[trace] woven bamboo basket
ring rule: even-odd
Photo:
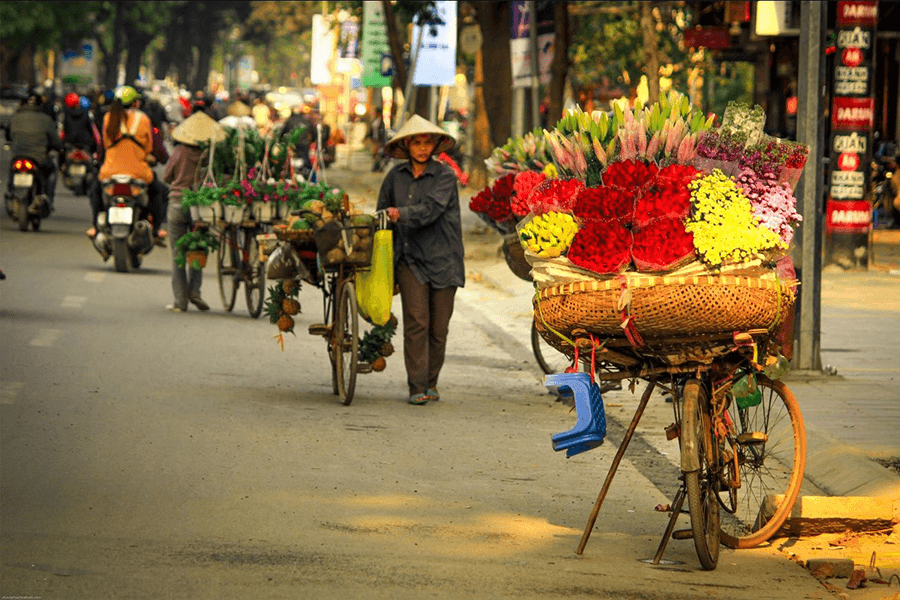
[[[708,356],[706,349],[716,346],[716,341],[735,332],[762,329],[775,332],[793,308],[794,294],[786,285],[776,279],[722,275],[678,277],[656,276],[627,272],[616,278],[571,283],[542,290],[534,299],[534,316],[538,330],[547,342],[559,350],[569,354],[572,348],[560,334],[571,339],[575,330],[583,330],[604,339],[624,339],[623,321],[630,316],[633,327],[645,343],[642,347],[630,348],[632,354],[667,357],[693,355],[697,357]]]

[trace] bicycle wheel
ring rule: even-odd
[[[340,398],[345,405],[349,405],[352,401],[355,388],[358,360],[358,310],[354,285],[351,280],[346,280],[340,287],[337,315],[332,340],[332,353],[335,359],[334,371],[337,377],[337,384]]]
[[[245,232],[243,251],[243,268],[247,309],[252,318],[258,318],[262,311],[265,292],[265,263],[260,261],[256,236],[257,230],[248,228]]]
[[[241,260],[238,248],[235,228],[227,227],[220,233],[219,246],[217,253],[217,272],[220,297],[224,308],[228,313],[233,309],[240,281],[239,277]]]
[[[531,332],[531,343],[534,356],[543,373],[548,374],[563,373],[565,369],[569,366],[570,361],[565,355],[554,348],[545,341],[539,332],[534,321],[532,321]]]
[[[718,495],[716,489],[718,485],[713,430],[709,414],[709,406],[707,392],[699,380],[691,379],[685,383],[683,394],[681,441],[682,460],[696,464],[699,468],[684,473],[685,486],[687,493],[691,525],[695,548],[702,567],[706,570],[716,569],[719,552],[720,528]]]
[[[799,406],[793,394],[783,382],[771,380],[763,375],[757,375],[757,382],[763,399],[759,405],[740,409],[732,398],[727,413],[733,423],[740,484],[736,491],[733,508],[726,505],[727,514],[723,516],[721,537],[723,544],[730,548],[753,548],[767,541],[786,521],[800,492],[805,467],[806,453],[805,429]]]

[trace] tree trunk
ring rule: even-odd
[[[489,125],[491,143],[495,146],[504,145],[511,135],[512,77],[510,47],[510,7],[508,2],[477,1],[472,3],[475,7],[483,41],[481,51],[483,55],[483,80],[490,83],[475,91],[483,95],[483,104],[486,111]],[[480,164],[476,153],[475,164]]]
[[[659,71],[660,61],[655,19],[653,15],[653,2],[641,2],[641,28],[643,36],[645,72],[648,81],[649,103],[658,102],[660,93]]]
[[[146,36],[135,36],[126,38],[127,48],[127,55],[125,67],[125,83],[133,86],[133,82],[139,78],[141,65],[144,54],[147,47],[152,40]]]
[[[403,60],[403,41],[400,36],[400,31],[392,4],[389,0],[382,0],[383,11],[387,28],[389,44],[394,64],[394,85],[401,90],[405,90],[407,79],[407,73],[406,66]]]
[[[553,61],[551,67],[551,79],[548,92],[549,98],[547,113],[547,128],[552,128],[562,118],[564,103],[564,94],[569,65],[568,51],[570,43],[570,33],[568,11],[568,1],[554,2],[554,26],[555,32]]]
[[[470,177],[469,186],[476,190],[487,186],[489,176],[484,161],[489,157],[493,147],[490,137],[490,125],[486,108],[484,92],[484,49],[478,49],[476,56],[474,90],[474,107],[473,158],[469,173]]]
[[[206,90],[208,82],[212,56],[213,54],[213,45],[214,39],[209,36],[204,36],[199,39],[197,44],[199,52],[198,55],[196,69],[192,83],[192,89],[197,90]]]

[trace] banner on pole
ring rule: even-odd
[[[436,1],[436,12],[444,24],[434,26],[437,36],[431,36],[432,25],[424,24],[425,29],[418,53],[413,79],[413,85],[420,86],[435,86],[454,85],[456,73],[457,23],[457,1]],[[413,28],[412,37],[414,45],[419,38],[419,31],[422,24],[416,24]]]
[[[513,87],[531,87],[531,52],[530,29],[532,21],[529,11],[530,2],[517,0],[511,3],[511,25],[510,46],[513,82]],[[555,37],[553,18],[553,1],[539,1],[535,3],[537,10],[537,35],[539,78],[541,84],[546,85],[550,83]]]
[[[362,85],[368,87],[389,87],[392,82],[392,76],[386,75],[391,69],[391,62],[387,28],[381,2],[363,2],[362,58],[363,65],[362,80]]]
[[[330,65],[334,56],[336,40],[335,35],[322,15],[316,13],[312,20],[311,65],[311,84],[316,85],[330,84],[332,80]]]

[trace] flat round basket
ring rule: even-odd
[[[616,278],[572,283],[542,290],[534,299],[534,315],[543,330],[552,328],[567,336],[577,328],[602,337],[623,337],[623,320],[630,315],[633,328],[644,338],[658,338],[712,335],[757,329],[775,330],[786,317],[794,302],[793,292],[784,284],[775,279],[721,275],[678,277],[654,276],[627,272]]]
[[[519,278],[529,282],[533,281],[531,274],[531,267],[526,260],[523,248],[517,234],[509,234],[504,237],[502,248],[503,254],[507,264],[511,271]]]

